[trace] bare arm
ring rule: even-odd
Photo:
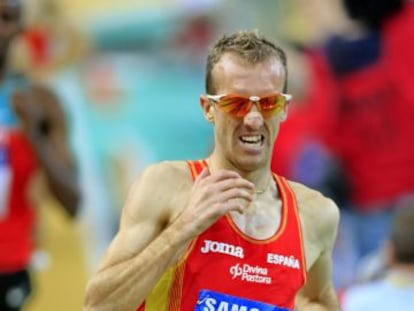
[[[74,216],[78,209],[80,198],[77,175],[77,172],[71,152],[69,151],[65,115],[56,97],[50,91],[43,87],[39,86],[33,86],[29,88],[15,93],[13,97],[13,106],[21,122],[24,131],[31,143],[36,153],[38,159],[45,174],[46,181],[54,197],[58,200],[69,215]]]
[[[326,252],[320,257],[308,273],[308,280],[307,284],[298,295],[296,303],[298,311],[336,311],[340,310],[338,299],[335,290],[331,281],[331,264],[330,253]]]
[[[330,200],[325,198],[320,195],[315,195],[311,206],[309,206],[313,215],[307,219],[307,230],[313,231],[315,240],[308,239],[307,243],[311,243],[318,242],[311,248],[318,250],[315,261],[312,263],[307,275],[307,281],[305,285],[297,296],[296,302],[297,310],[304,311],[336,311],[340,310],[338,299],[332,281],[332,262],[331,255],[336,237],[339,218],[339,211],[336,205]]]
[[[234,201],[229,204],[228,199],[239,198],[251,200],[251,192],[254,186],[233,172],[223,171],[211,174],[206,170],[201,174],[192,187],[190,178],[186,169],[172,169],[170,164],[164,163],[146,170],[138,182],[133,187],[123,211],[120,230],[110,247],[99,270],[91,279],[86,289],[85,310],[135,310],[142,303],[166,270],[174,263],[191,240],[207,228],[221,216],[231,210],[242,210],[241,206]],[[184,194],[183,198],[177,200],[175,196]],[[181,199],[188,196],[189,200]],[[183,203],[185,206],[175,206]]]

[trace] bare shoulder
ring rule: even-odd
[[[134,182],[131,187],[124,207],[123,214],[127,214],[127,219],[137,220],[138,219],[147,219],[153,216],[159,219],[161,214],[165,221],[168,221],[176,209],[183,205],[181,202],[191,189],[192,183],[192,179],[186,162],[182,161],[165,161],[148,166]]]
[[[178,209],[184,206],[180,200],[187,188],[190,189],[192,184],[191,177],[185,162],[162,162],[147,167],[135,181],[130,188],[122,213],[119,231],[108,250],[101,267],[106,267],[110,266],[115,262],[119,262],[142,250],[150,241],[154,240],[167,225]]]
[[[173,188],[177,187],[183,183],[186,184],[191,183],[191,177],[186,162],[182,161],[164,161],[159,163],[153,164],[147,167],[143,172],[136,182],[147,184],[150,186],[154,185],[163,186],[168,185],[168,188]]]
[[[305,237],[310,243],[315,239],[318,241],[323,243],[322,248],[329,248],[333,245],[336,235],[339,219],[339,210],[334,201],[326,197],[321,193],[302,184],[293,181],[289,181],[289,184],[294,192],[297,200],[299,212],[304,231]]]

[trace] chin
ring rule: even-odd
[[[265,166],[267,162],[263,158],[253,157],[242,157],[235,160],[236,165],[238,168],[243,171],[249,172],[254,171]]]

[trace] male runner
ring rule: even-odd
[[[215,43],[207,59],[206,94],[201,96],[200,101],[205,118],[214,125],[215,146],[211,155],[206,160],[183,162],[163,162],[149,167],[132,188],[123,211],[119,232],[109,248],[100,267],[89,283],[86,291],[85,310],[186,310],[340,310],[331,280],[331,251],[335,239],[339,214],[335,204],[314,190],[272,174],[270,167],[271,151],[281,123],[287,117],[287,105],[292,97],[285,93],[287,72],[285,52],[255,32],[239,32],[229,36],[225,36]]]

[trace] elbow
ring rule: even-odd
[[[68,216],[71,218],[75,218],[79,212],[81,201],[80,189],[77,184],[71,187],[61,187],[51,186],[51,189],[54,196],[63,208]]]
[[[104,310],[100,307],[96,305],[90,304],[86,302],[85,301],[83,311],[101,311]]]
[[[87,286],[85,293],[83,309],[83,311],[104,311],[105,309],[100,305],[100,301],[102,304],[102,299],[99,299],[99,295],[96,294],[99,293],[91,281]]]
[[[75,218],[78,214],[80,207],[81,198],[80,197],[79,191],[75,191],[69,195],[66,199],[64,205],[65,203],[66,208],[65,208],[67,213],[70,218]]]

